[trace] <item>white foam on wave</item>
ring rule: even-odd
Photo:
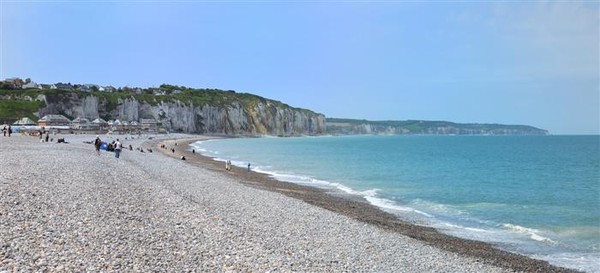
[[[431,211],[444,215],[458,215],[462,216],[468,214],[464,211],[459,209],[452,206],[447,205],[429,201],[417,198],[410,202],[410,205],[414,207],[425,208],[430,211]]]
[[[406,206],[402,206],[391,200],[377,197],[376,194],[364,196],[364,197],[369,203],[373,205],[387,210],[391,210],[393,212],[404,212],[415,213],[419,214],[428,218],[433,218],[434,216],[425,212]]]
[[[536,241],[548,243],[552,244],[556,244],[558,243],[548,238],[540,235],[541,232],[539,230],[535,229],[512,224],[502,224],[501,226],[506,230],[520,234],[523,234]]]
[[[351,188],[341,183],[325,181],[307,176],[292,174],[288,174],[271,171],[266,171],[259,167],[256,167],[255,171],[267,174],[276,179],[282,181],[306,185],[321,188],[338,190],[344,193],[351,195],[363,197],[366,201],[375,206],[392,212],[415,213],[432,219],[434,216],[419,210],[406,206],[402,206],[391,200],[378,197],[378,193],[381,189],[369,189],[362,191]]]
[[[549,261],[552,264],[558,266],[575,269],[579,271],[591,273],[600,273],[600,256],[596,254],[586,253],[578,253],[558,253],[546,255],[533,255],[533,258]]]
[[[492,244],[499,245],[507,242],[507,237],[502,235],[503,231],[499,230],[500,229],[489,228],[485,226],[477,226],[477,223],[473,223],[461,224],[453,222],[444,221],[439,219],[434,219],[436,220],[429,225],[442,233],[462,238],[471,240],[487,242]]]
[[[208,156],[214,156],[215,152],[213,151],[211,151],[202,146],[201,147],[202,143],[207,142],[212,140],[207,140],[203,141],[198,141],[190,144],[191,148],[195,150],[203,155]]]
[[[363,197],[366,201],[375,206],[393,212],[412,213],[427,217],[428,218],[433,218],[434,216],[425,212],[406,206],[399,205],[398,203],[388,199],[378,197],[378,193],[381,189],[369,189],[361,191],[352,188],[340,183],[317,179],[309,176],[278,172],[276,171],[272,171],[270,166],[255,166],[252,170],[259,173],[266,174],[280,181],[288,182],[321,188],[338,190],[346,194]],[[237,165],[236,162],[232,161],[232,165]],[[241,167],[245,167],[242,164]]]
[[[472,232],[476,232],[481,233],[490,234],[494,233],[494,231],[487,229],[478,228],[465,226],[449,223],[445,222],[447,223],[443,223],[444,226],[451,229],[464,230],[466,230]]]

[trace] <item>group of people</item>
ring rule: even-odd
[[[117,139],[115,139],[117,140],[107,144],[107,151],[114,151],[116,159],[117,158],[119,158],[123,147],[121,142]],[[101,139],[97,136],[94,142],[95,150],[96,148],[97,155],[100,155],[100,150],[103,144],[104,144]]]
[[[3,135],[6,136],[7,136],[7,133],[9,137],[10,137],[12,133],[12,129],[11,125],[8,125],[8,127],[5,125],[2,130],[3,131]]]
[[[107,151],[114,151],[115,153],[115,157],[119,159],[120,153],[122,150],[122,143],[118,140],[120,139],[117,139],[111,143],[107,144]],[[100,155],[100,151],[103,144],[104,144],[98,135],[96,138],[94,142],[95,150],[96,148],[97,155]],[[226,171],[231,171],[232,167],[231,168],[232,164],[230,160],[227,160],[225,166]],[[160,148],[167,149],[166,145],[165,144],[161,144]],[[251,169],[251,165],[252,164],[248,163],[248,171],[252,170]],[[180,160],[186,160],[185,156],[181,156]],[[172,153],[175,153],[175,149],[171,148]],[[132,148],[130,144],[128,149],[132,150]],[[192,150],[193,153],[195,153],[195,150]],[[152,150],[148,149],[150,153]],[[143,150],[140,151],[143,152]]]
[[[38,131],[38,135],[39,135],[40,142],[49,142],[49,131],[45,131],[42,129]],[[44,136],[45,134],[45,138]]]

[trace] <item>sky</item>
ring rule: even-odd
[[[254,94],[318,112],[330,117],[378,120],[441,120],[470,123],[525,124],[549,130],[553,134],[600,134],[600,1],[233,1],[88,1],[0,0],[1,31],[0,78],[21,77],[40,83],[64,82],[135,87],[156,87],[164,83],[197,88],[214,88]]]

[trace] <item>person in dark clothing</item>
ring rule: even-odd
[[[99,154],[100,156],[100,150],[102,143],[101,139],[97,136],[94,142],[95,148],[98,156]]]

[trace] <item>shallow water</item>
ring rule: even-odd
[[[194,143],[196,149],[209,156],[231,161],[236,165],[245,167],[249,162],[255,171],[269,173],[277,179],[347,192],[360,195],[373,204],[407,219],[438,228],[442,232],[466,238],[490,242],[504,249],[549,261],[554,264],[594,272],[600,271],[600,136],[346,136],[334,137],[228,139]]]

